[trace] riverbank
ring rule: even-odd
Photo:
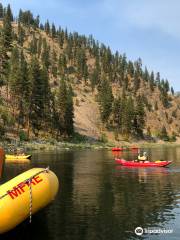
[[[119,146],[119,147],[124,146],[130,147],[135,146],[141,148],[147,148],[168,147],[170,146],[175,147],[180,147],[180,143],[179,141],[175,142],[165,142],[161,141],[153,142],[142,141],[134,142],[129,142],[121,141],[118,143],[107,142],[105,143],[96,141],[90,142],[64,142],[66,141],[59,142],[55,140],[48,141],[42,140],[31,141],[25,142],[15,140],[10,143],[8,142],[0,142],[0,146],[4,148],[6,152],[10,152],[18,148],[22,148],[26,151],[47,150],[47,151],[52,150],[52,151],[59,150],[83,149],[97,149],[95,150],[102,149],[107,149],[111,150],[112,147]]]
[[[6,152],[10,152],[18,148],[24,149],[25,151],[48,150],[46,151],[53,150],[62,150],[81,149],[110,149],[114,146],[113,145],[112,143],[90,142],[83,142],[77,143],[67,142],[47,141],[37,140],[39,141],[34,141],[24,142],[16,141],[11,143],[3,142],[0,143],[0,146],[5,149]]]

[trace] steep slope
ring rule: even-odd
[[[13,49],[19,52],[23,52],[25,59],[29,66],[27,76],[31,71],[31,62],[34,56],[38,61],[42,69],[45,67],[48,75],[51,95],[53,98],[51,105],[57,107],[58,99],[58,91],[61,79],[65,79],[68,86],[72,86],[73,92],[74,114],[74,126],[76,131],[91,138],[99,139],[104,132],[111,140],[117,140],[117,135],[128,137],[133,134],[141,136],[144,135],[156,137],[161,135],[164,128],[168,135],[179,136],[180,132],[180,110],[179,106],[180,102],[180,97],[174,95],[173,89],[170,89],[168,81],[160,78],[160,74],[149,73],[147,69],[143,69],[141,58],[134,62],[128,61],[125,55],[120,55],[117,51],[114,55],[109,48],[99,43],[90,36],[88,38],[77,33],[70,33],[66,30],[60,29],[56,30],[54,25],[50,26],[48,21],[44,26],[39,24],[34,17],[27,12],[21,12],[21,19],[19,16],[19,22],[11,22],[13,37],[11,49],[7,51],[7,65],[12,64]],[[17,106],[18,104],[13,105],[14,99],[11,87],[14,84],[11,79],[12,74],[4,77],[6,83],[2,85],[1,92],[2,102],[9,102],[8,111],[13,115],[16,129],[22,128],[17,121],[19,118],[20,111]],[[61,113],[63,109],[57,108],[56,114],[60,115],[59,125],[62,119]],[[144,110],[139,114],[140,109],[138,105],[140,100]],[[30,17],[32,23],[26,22],[26,15]],[[42,122],[38,130],[44,131]],[[0,21],[0,27],[3,31],[3,22]],[[106,98],[111,90],[113,95]],[[116,99],[118,104],[115,111],[115,105]],[[49,132],[54,132],[48,125]],[[128,109],[132,104],[133,108]],[[103,113],[106,119],[103,120]],[[59,132],[61,133],[63,125]],[[123,117],[127,114],[126,118]]]
[[[99,139],[100,135],[101,122],[100,119],[99,107],[97,103],[94,99],[95,95],[89,91],[85,93],[83,87],[80,89],[78,89],[74,92],[79,96],[74,99],[74,110],[75,116],[74,120],[75,124],[75,130],[81,134],[87,136],[91,138]]]

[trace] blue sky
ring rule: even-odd
[[[19,8],[30,10],[36,15],[39,14],[43,23],[47,18],[52,22],[63,27],[67,27],[71,31],[77,31],[80,33],[88,35],[92,34],[94,38],[110,46],[113,51],[117,50],[121,53],[126,53],[129,60],[136,60],[139,56],[143,60],[143,64],[147,66],[149,70],[159,71],[162,77],[166,79],[167,78],[176,91],[180,91],[180,28],[179,24],[180,20],[180,1],[176,0],[153,0],[149,1],[141,0],[71,0],[51,0],[47,1],[37,0],[1,0],[3,5],[10,3],[14,12],[18,13]]]

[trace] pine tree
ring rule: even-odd
[[[38,42],[36,41],[38,41],[36,37],[35,38],[35,34],[33,34],[32,39],[30,43],[30,45],[29,49],[31,54],[37,54],[37,50],[38,46],[37,47]]]
[[[97,68],[95,68],[90,76],[90,79],[92,91],[94,91],[96,85],[97,86],[99,84],[100,76],[99,72]]]
[[[160,98],[164,107],[167,108],[169,107],[169,99],[168,95],[169,89],[169,82],[166,80],[165,82],[164,79],[162,79],[160,85],[160,87],[159,88],[161,93]]]
[[[19,108],[18,106],[19,114],[19,118],[18,122],[23,126],[28,125],[29,121],[29,113],[30,105],[31,99],[30,101],[31,94],[31,90],[32,86],[29,77],[27,63],[24,56],[23,51],[21,51],[20,56],[20,71],[19,75],[20,79],[18,83],[18,98]]]
[[[43,99],[44,107],[43,116],[44,126],[46,130],[47,130],[50,125],[51,125],[52,111],[50,104],[51,100],[52,100],[52,96],[50,88],[49,80],[48,71],[44,65],[41,71],[41,74],[43,90]]]
[[[18,20],[20,23],[23,23],[23,12],[21,8],[19,11]]]
[[[44,31],[44,26],[41,22],[40,24],[40,28],[39,26],[40,30]]]
[[[138,77],[142,77],[142,61],[140,57],[137,61],[136,60],[134,64],[135,70],[137,73]]]
[[[25,32],[22,26],[21,25],[20,21],[18,21],[18,44],[21,46],[23,46],[24,41],[25,37]]]
[[[63,54],[62,53],[59,57],[58,65],[59,75],[62,76],[66,73],[67,67],[67,60],[65,55]]]
[[[145,113],[143,100],[141,96],[140,95],[137,99],[136,107],[135,112],[134,122],[133,125],[134,129],[134,133],[138,136],[143,137],[143,131],[145,123]]]
[[[156,77],[156,85],[159,86],[160,84],[161,79],[160,78],[160,74],[161,73],[157,72]]]
[[[2,3],[0,3],[0,18],[1,20],[4,16],[4,11]]]
[[[20,22],[24,25],[28,27],[29,30],[30,28],[31,25],[34,29],[35,27],[35,20],[32,13],[29,11],[25,11],[23,12],[20,8],[19,14],[19,18],[18,18]]]
[[[145,68],[143,76],[143,78],[147,83],[150,79],[149,73],[146,66]]]
[[[67,28],[66,28],[64,33],[64,37],[67,42],[68,38],[69,37]]]
[[[40,20],[39,14],[34,21],[34,26],[35,28],[39,28]]]
[[[129,80],[127,74],[124,78],[124,82],[123,80],[122,85],[123,91],[127,91],[128,89]]]
[[[35,134],[37,137],[40,129],[41,129],[42,125],[44,109],[44,84],[41,73],[42,74],[38,61],[35,57],[33,57],[31,62],[30,71],[30,79],[32,83],[31,106],[30,104],[30,120],[34,134]]]
[[[70,62],[70,64],[73,58],[73,45],[72,41],[68,41],[67,44],[65,51],[65,52],[67,55],[67,57]]]
[[[104,76],[103,79],[100,85],[98,91],[99,89],[99,99],[100,109],[101,119],[103,123],[107,123],[110,115],[112,111],[112,107],[113,99],[112,89],[109,82],[108,81]]]
[[[136,71],[134,75],[134,92],[135,94],[140,87],[140,78],[137,71]]]
[[[60,29],[59,28],[58,39],[59,45],[62,50],[64,43],[64,31]]]
[[[88,69],[86,61],[87,61],[84,49],[80,49],[78,50],[77,59],[77,71],[80,77],[83,77],[85,81],[86,82],[88,74]]]
[[[18,49],[14,46],[11,57],[10,61],[9,74],[9,81],[12,104],[14,110],[15,112],[15,108],[19,113],[17,117],[18,117],[18,124],[24,126],[26,121],[28,118],[30,98],[30,94],[31,86],[28,77],[28,73],[27,64],[24,57],[23,52],[19,53]]]
[[[164,88],[166,92],[167,93],[168,93],[170,89],[168,80],[166,79],[165,83],[164,84]]]
[[[29,71],[28,67],[23,51],[21,51],[20,58],[21,65],[22,81],[21,87],[22,91],[23,97],[27,103],[28,101],[29,103],[31,91],[32,85],[32,83],[29,78]]]
[[[42,47],[42,38],[40,35],[38,42],[37,49],[38,57],[42,56],[41,55]]]
[[[169,100],[167,92],[163,90],[162,92],[161,90],[160,100],[161,98],[162,103],[165,108],[168,108],[169,104]]]
[[[12,50],[11,59],[10,57],[9,66],[9,84],[11,96],[13,100],[12,104],[13,102],[16,106],[16,102],[15,100],[19,92],[18,91],[18,86],[17,84],[19,80],[19,75],[20,71],[19,67],[19,51],[17,47],[15,46]]]
[[[66,83],[64,79],[65,78],[61,78],[60,83],[60,85],[57,98],[56,108],[58,113],[59,125],[58,130],[61,135],[64,134],[65,134],[66,130],[66,113],[67,109],[66,111],[67,105],[67,88]]]
[[[133,97],[126,98],[128,97],[122,97],[122,104],[121,102],[122,106],[122,121],[121,130],[122,134],[126,136],[127,137],[129,137],[131,135],[133,128],[133,122],[135,113],[134,106],[134,102],[132,98]]]
[[[73,93],[72,88],[70,85],[67,91],[67,100],[66,107],[65,120],[65,124],[66,132],[68,136],[72,135],[74,132],[74,115],[73,98]]]
[[[123,81],[126,73],[127,65],[126,55],[124,53],[120,61],[120,67],[119,65],[120,69],[120,73],[121,81]]]
[[[48,19],[47,22],[45,24],[45,30],[48,35],[50,34],[50,25]]]
[[[174,90],[172,86],[171,89],[171,94],[174,95]]]
[[[43,39],[43,46],[41,58],[43,65],[47,68],[45,69],[49,69],[50,61],[50,48],[47,44],[46,39]]]
[[[11,49],[12,39],[12,30],[11,19],[11,15],[9,15],[10,13],[9,14],[10,9],[9,11],[5,13],[5,15],[3,19],[3,42],[5,49],[9,50]]]
[[[52,39],[53,38],[57,37],[56,36],[56,28],[53,22],[51,32]]]
[[[4,41],[3,34],[0,28],[0,87],[1,87],[7,83],[8,81],[8,63],[9,57],[8,57],[6,49],[4,45]]]
[[[11,4],[8,4],[6,12],[6,16],[9,20],[10,21],[12,22],[13,20],[13,16],[12,11],[10,5]]]
[[[74,127],[73,125],[74,121],[73,120],[74,116],[73,99],[73,93],[72,88],[70,85],[68,88],[66,82],[63,77],[62,79],[61,77],[59,89],[57,95],[56,106],[56,110],[57,114],[55,117],[56,121],[56,127],[60,135],[67,136],[68,136],[72,135],[74,131]]]
[[[52,74],[56,79],[57,77],[57,55],[54,49],[53,50],[53,51],[51,59],[51,68]]]
[[[109,47],[107,49],[103,46],[104,49],[102,50],[103,52],[102,59],[101,57],[102,65],[102,66],[104,73],[110,73],[112,71],[111,67],[112,59],[112,55],[111,51]]]
[[[122,101],[120,97],[116,99],[114,99],[113,106],[113,118],[114,126],[117,131],[117,133],[123,132],[122,131],[122,126],[123,110]]]
[[[127,67],[127,72],[130,76],[131,77],[135,76],[134,75],[134,69],[133,62],[131,61],[129,61]]]

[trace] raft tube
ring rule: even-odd
[[[18,159],[5,159],[5,163],[8,164],[29,164],[30,162],[30,160],[28,159],[20,159],[22,160]]]
[[[10,160],[8,161],[13,160],[21,160],[19,161],[26,159],[31,159],[31,155],[10,155],[6,154],[5,156],[6,160]]]
[[[113,150],[111,151],[123,151],[124,149],[123,148],[115,147],[111,149]]]
[[[130,150],[134,151],[138,151],[140,149],[137,147],[115,147],[111,149],[113,150],[111,151],[130,151]]]
[[[55,197],[58,191],[59,185],[58,178],[53,172],[48,169],[40,168],[34,168],[19,175],[11,180],[0,186],[0,234],[4,233],[14,228],[30,216],[30,213],[34,214],[35,213],[50,203]],[[30,206],[32,202],[32,207]]]
[[[173,162],[171,161],[158,161],[152,162],[146,161],[142,162],[144,161],[127,161],[123,159],[115,159],[115,160],[117,164],[121,164],[122,166],[135,167],[163,167],[167,166]]]

